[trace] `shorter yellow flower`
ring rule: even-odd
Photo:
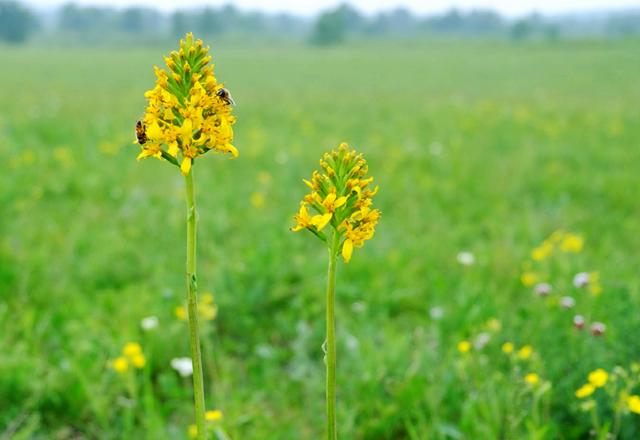
[[[457,344],[457,348],[460,353],[466,353],[470,351],[471,347],[471,343],[469,341],[463,340],[465,341],[461,341]]]
[[[211,293],[203,293],[201,297],[201,302],[204,304],[213,304],[214,302],[214,295]]]
[[[581,251],[583,247],[584,241],[582,237],[578,235],[570,233],[567,233],[563,238],[560,244],[560,248],[563,252],[572,253],[577,253]]]
[[[521,280],[522,284],[526,287],[532,287],[538,280],[538,275],[532,272],[524,272],[521,276]]]
[[[636,395],[632,395],[628,397],[627,396],[626,402],[628,407],[631,412],[638,414],[640,414],[640,396]]]
[[[592,385],[592,384],[589,383],[585,384],[577,390],[576,389],[575,396],[578,398],[583,398],[589,396],[594,393],[596,388]]]
[[[197,438],[198,432],[197,426],[194,424],[193,424],[188,427],[188,431],[187,432],[189,437],[192,438]]]
[[[518,350],[517,355],[519,359],[526,360],[530,358],[533,353],[533,348],[529,345],[525,345]]]
[[[592,385],[597,388],[603,387],[607,382],[609,376],[607,372],[601,368],[599,368],[589,373],[588,378],[588,382]]]
[[[215,422],[219,421],[223,418],[223,414],[222,411],[218,410],[210,410],[205,412],[205,419],[208,421]]]
[[[118,373],[123,373],[127,371],[129,366],[129,362],[126,358],[121,356],[111,361],[110,365],[112,369]]]
[[[175,313],[176,317],[180,320],[186,320],[186,312],[184,307],[180,306],[179,306],[175,308]]]
[[[131,357],[131,364],[135,367],[139,369],[141,369],[145,366],[146,362],[146,359],[144,355],[140,353],[135,355]]]
[[[505,342],[502,346],[501,348],[504,353],[507,354],[511,354],[514,350],[514,344],[510,342]]]
[[[534,386],[534,385],[538,384],[540,379],[538,374],[534,373],[528,373],[528,374],[524,376],[524,381],[530,385]]]
[[[123,355],[124,355],[130,358],[134,357],[142,353],[141,346],[137,343],[133,342],[129,342],[127,343],[126,343],[122,351]]]

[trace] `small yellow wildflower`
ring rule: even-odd
[[[551,241],[545,240],[543,244],[533,249],[531,253],[531,258],[535,261],[541,261],[547,258],[553,251],[553,245]]]
[[[145,366],[146,362],[146,359],[144,355],[140,353],[135,355],[131,357],[131,364],[135,367],[139,369],[141,369]]]
[[[511,354],[514,350],[514,344],[510,342],[505,342],[502,346],[501,348],[504,353],[507,354]]]
[[[200,317],[205,320],[214,320],[217,316],[218,309],[217,305],[213,304],[201,304],[198,309]]]
[[[214,302],[214,297],[213,293],[207,292],[208,293],[203,293],[201,297],[201,303],[206,304],[213,304]]]
[[[501,330],[502,326],[501,322],[497,319],[496,318],[492,318],[487,321],[486,325],[487,329],[488,329],[492,331],[497,332]]]
[[[596,388],[592,385],[592,384],[589,383],[585,384],[577,390],[576,389],[575,396],[578,398],[583,398],[589,396],[594,393]]]
[[[560,248],[563,252],[572,253],[577,253],[582,250],[584,241],[582,237],[578,235],[570,233],[567,233],[563,238],[560,244]]]
[[[264,207],[265,203],[265,198],[262,192],[255,192],[253,194],[252,192],[250,199],[251,205],[255,208],[260,208]]]
[[[198,432],[197,426],[195,424],[189,425],[187,432],[189,438],[197,438]]]
[[[538,275],[533,272],[524,272],[521,276],[521,280],[522,284],[526,287],[532,287],[538,280]]]
[[[533,348],[529,345],[525,345],[519,349],[517,353],[517,357],[520,359],[525,360],[529,359],[533,353]]]
[[[465,340],[464,341],[460,341],[457,345],[457,348],[460,353],[467,353],[469,352],[471,348],[471,344],[469,341]]]
[[[155,87],[145,93],[148,103],[143,120],[138,123],[136,143],[140,144],[142,150],[137,159],[152,157],[166,160],[180,167],[182,174],[188,175],[195,158],[211,150],[238,156],[238,152],[231,142],[233,138],[233,131],[231,127],[235,122],[235,117],[231,115],[232,100],[227,90],[218,82],[214,74],[208,47],[203,47],[202,40],[194,40],[193,34],[189,33],[180,42],[179,51],[173,51],[165,59],[168,71],[154,66],[156,78]]]
[[[538,374],[534,373],[528,373],[528,374],[524,376],[524,381],[530,385],[534,386],[539,383],[539,381],[540,379]]]
[[[127,357],[131,358],[138,355],[142,353],[141,347],[138,343],[134,342],[130,342],[126,343],[122,351],[123,355],[127,356]]]
[[[121,356],[111,361],[110,365],[112,369],[118,373],[123,373],[127,371],[129,366],[129,362],[128,361],[125,357]]]
[[[184,307],[180,306],[179,306],[175,308],[175,316],[180,320],[186,320],[186,312]]]
[[[628,407],[631,412],[638,414],[640,414],[640,396],[636,395],[632,395],[627,397],[626,402]]]
[[[205,419],[208,421],[215,422],[219,421],[223,418],[223,414],[222,411],[218,410],[210,410],[205,412]]]
[[[362,247],[365,241],[373,237],[376,225],[380,217],[380,211],[371,208],[373,196],[377,193],[378,188],[370,189],[369,184],[373,181],[373,177],[367,177],[368,167],[362,155],[350,150],[347,144],[342,143],[338,149],[325,154],[319,162],[323,172],[314,171],[311,180],[303,181],[311,190],[310,194],[306,195],[301,203],[299,212],[293,217],[297,225],[292,227],[292,231],[308,230],[323,241],[328,242],[327,238],[322,231],[325,226],[330,225],[334,232],[340,238],[339,248],[345,262],[349,262],[354,248]],[[308,207],[318,214],[310,215]]]
[[[592,385],[597,388],[603,387],[607,383],[609,375],[604,369],[600,368],[589,373],[588,378],[588,382]]]

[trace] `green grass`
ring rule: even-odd
[[[322,152],[346,141],[365,154],[381,191],[376,199],[383,216],[374,239],[338,269],[338,423],[341,439],[587,438],[591,423],[573,394],[591,370],[639,362],[640,288],[637,270],[640,245],[640,82],[639,41],[577,42],[514,45],[498,42],[428,42],[360,44],[325,50],[293,46],[245,47],[212,42],[217,77],[225,82],[237,101],[236,145],[242,155],[235,162],[211,153],[195,164],[199,211],[199,290],[214,292],[220,314],[205,326],[204,353],[208,407],[224,411],[224,427],[233,439],[318,440],[324,430],[324,367],[322,360],[326,250],[314,239],[287,231],[309,176]],[[111,50],[14,48],[0,47],[0,151],[3,167],[0,190],[0,439],[183,438],[192,419],[191,384],[168,366],[171,358],[189,355],[187,325],[173,311],[185,302],[183,180],[175,168],[151,159],[136,163],[133,128],[145,107],[143,92],[153,85],[152,68],[168,48]],[[556,254],[544,269],[559,295],[574,295],[578,305],[570,312],[538,298],[519,282],[523,264],[533,247],[558,228],[582,234],[586,242],[581,254]],[[126,341],[140,341],[149,363],[130,383],[107,367]],[[462,356],[455,348],[460,339],[474,339],[492,317],[503,323],[484,349]],[[605,290],[597,299],[570,286],[574,273],[598,270]],[[607,324],[606,336],[597,339],[571,327],[574,312]],[[503,341],[534,346],[533,360],[511,364],[499,348]],[[521,378],[528,371],[536,371],[552,388],[544,393],[527,389]],[[640,436],[640,415],[623,416],[621,439]],[[160,317],[159,329],[142,334],[138,322],[148,314]],[[455,260],[460,250],[473,251],[477,264],[465,268]],[[601,419],[611,420],[611,408],[600,389],[597,395]],[[440,321],[429,316],[433,306],[445,311]],[[252,205],[256,192],[264,196],[264,206]]]

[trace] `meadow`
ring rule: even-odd
[[[237,100],[235,142],[241,156],[234,162],[214,153],[198,160],[195,172],[199,210],[199,284],[209,312],[202,323],[208,409],[223,411],[219,423],[231,439],[316,440],[324,433],[324,369],[321,346],[324,339],[326,252],[314,239],[289,232],[308,178],[322,153],[345,141],[365,154],[380,190],[375,200],[383,215],[374,238],[338,269],[338,428],[342,439],[567,439],[640,437],[640,416],[629,409],[627,396],[640,394],[640,280],[638,276],[640,241],[640,40],[509,43],[500,41],[440,40],[356,43],[326,50],[287,43],[247,45],[210,41],[218,76]],[[176,170],[155,160],[135,161],[134,124],[145,108],[144,92],[153,86],[153,68],[173,44],[164,47],[78,48],[0,47],[0,211],[0,439],[183,439],[192,423],[191,382],[171,367],[172,360],[189,355],[186,321],[181,318],[185,304],[183,179]],[[139,343],[147,361],[120,374],[112,364],[128,341]],[[609,373],[607,383],[581,399],[574,394],[598,367]],[[589,272],[590,282],[576,288],[574,276]],[[606,325],[603,335],[591,335],[594,321]],[[156,316],[158,324],[141,327],[142,319]],[[574,323],[576,314],[585,318],[584,329]],[[539,282],[551,284],[548,296]]]

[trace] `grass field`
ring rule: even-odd
[[[200,217],[198,262],[200,291],[214,293],[218,317],[203,324],[208,408],[223,411],[222,425],[232,439],[316,440],[324,433],[324,295],[326,252],[319,242],[287,230],[306,190],[300,179],[309,177],[322,152],[345,141],[365,154],[381,191],[376,198],[383,215],[374,238],[338,271],[338,426],[342,439],[582,439],[617,431],[619,439],[640,437],[640,415],[628,412],[625,393],[640,394],[640,282],[638,276],[640,248],[640,41],[509,44],[505,42],[444,41],[353,44],[324,50],[292,45],[253,47],[211,43],[218,78],[224,81],[238,103],[235,142],[241,157],[233,162],[213,153],[198,161],[195,170]],[[0,185],[0,439],[182,439],[192,421],[191,378],[181,378],[170,365],[171,359],[189,355],[187,325],[174,312],[185,303],[183,179],[175,169],[152,159],[136,163],[133,128],[145,107],[143,93],[153,85],[153,67],[169,47],[111,50],[14,48],[0,47],[0,150],[3,166]],[[580,252],[555,251],[538,262],[529,254],[557,229],[579,235],[585,241]],[[147,360],[143,369],[119,374],[108,366],[129,340],[140,343]],[[606,386],[579,400],[574,394],[597,367],[610,373]],[[602,292],[572,286],[575,273],[598,271]],[[535,296],[531,283],[545,280],[555,288],[547,298]],[[158,316],[159,327],[143,332],[139,321],[147,316]],[[588,329],[595,320],[606,324],[605,334],[594,338]],[[473,252],[475,264],[459,264],[460,251]],[[578,331],[572,323],[576,313],[586,317],[586,328]],[[569,311],[560,306],[561,296],[572,296],[576,304]],[[513,342],[516,351],[507,355],[500,347]]]

